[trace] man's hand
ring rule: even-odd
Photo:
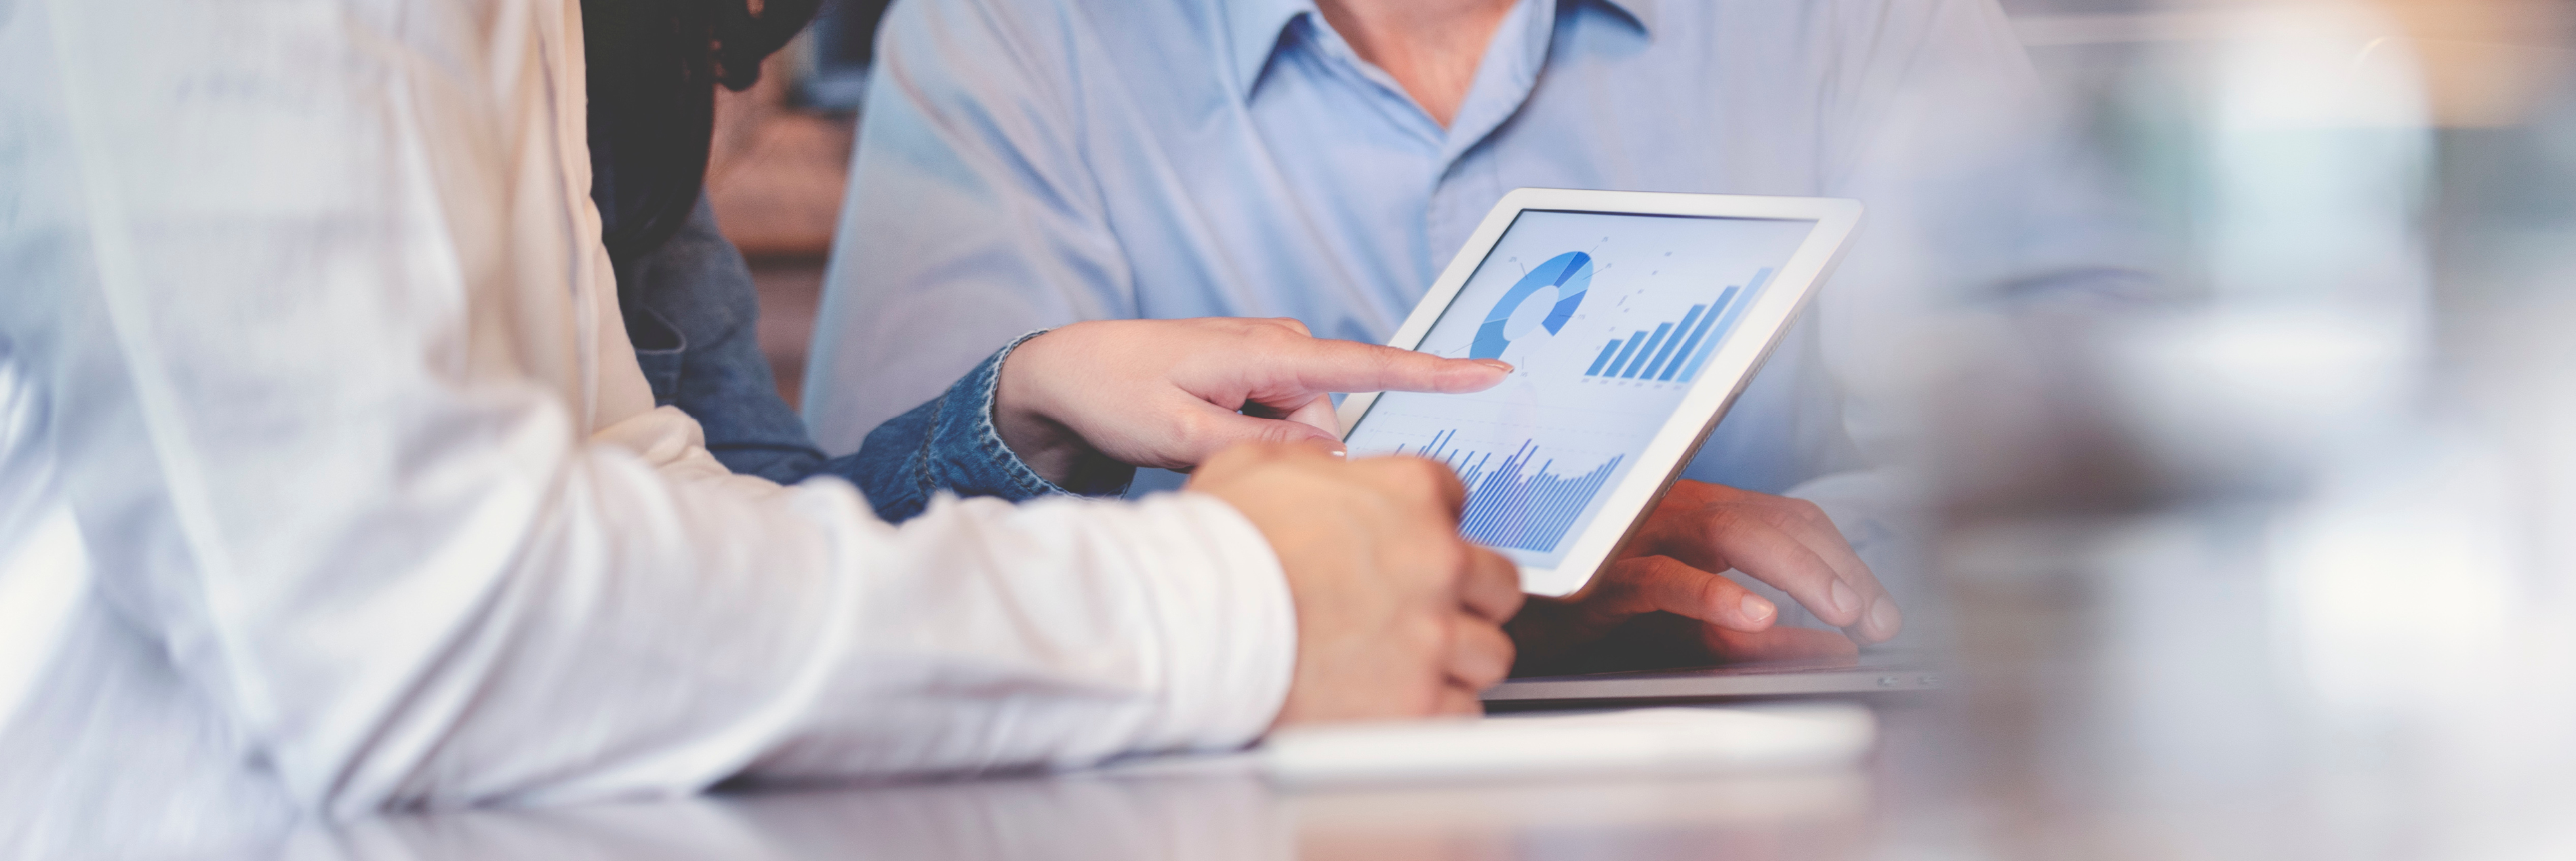
[[[1478,391],[1499,384],[1512,368],[1500,361],[1447,359],[1391,347],[1312,337],[1304,325],[1292,319],[1205,318],[1182,320],[1120,320],[1076,323],[1027,340],[1011,353],[1000,372],[993,418],[1005,442],[1040,474],[1061,483],[1099,456],[1135,466],[1188,469],[1234,443],[1318,441],[1338,450],[1339,428],[1329,396],[1330,392],[1418,391],[1453,393]]]
[[[1806,501],[1687,480],[1678,481],[1613,564],[1582,591],[1566,599],[1535,599],[1511,629],[1526,658],[1523,671],[1552,672],[1613,668],[1638,664],[1849,656],[1860,642],[1882,642],[1899,632],[1903,619],[1891,599],[1819,507]],[[1848,638],[1825,631],[1772,627],[1781,614],[1770,601],[1716,572],[1734,569],[1788,593],[1822,621],[1841,627]]]
[[[1267,538],[1281,561],[1296,608],[1299,637],[1292,686],[1275,724],[1481,712],[1477,693],[1503,679],[1512,664],[1513,646],[1500,627],[1522,604],[1516,570],[1505,558],[1460,539],[1456,523],[1466,492],[1445,465],[1417,458],[1372,458],[1349,463],[1314,444],[1255,444],[1230,448],[1199,467],[1187,489],[1216,496],[1242,512]]]

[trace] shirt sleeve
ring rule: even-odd
[[[0,267],[18,280],[0,318],[28,376],[58,407],[47,434],[94,563],[99,600],[154,642],[299,802],[322,812],[687,793],[733,777],[808,779],[1081,764],[1133,750],[1235,747],[1263,732],[1284,696],[1294,653],[1293,615],[1276,560],[1253,525],[1213,498],[1180,493],[1138,503],[941,501],[900,529],[875,519],[846,483],[824,479],[789,488],[729,473],[705,452],[696,423],[667,406],[615,416],[584,406],[623,352],[585,205],[576,6],[568,1],[205,5],[164,0],[34,0],[0,27],[38,29],[54,50],[0,56],[0,72],[54,117],[9,125],[15,154],[0,170],[71,164],[70,176],[0,175],[14,197]]]
[[[969,497],[992,497],[1015,502],[1050,496],[1118,496],[1128,489],[1136,468],[1097,457],[1099,469],[1076,479],[1076,487],[1063,487],[1039,474],[1004,442],[992,418],[1000,368],[1017,346],[1040,332],[1023,335],[979,364],[938,397],[871,430],[860,452],[824,463],[821,471],[857,484],[880,518],[899,523],[921,514],[941,494]]]
[[[1044,496],[1117,495],[1125,491],[1136,469],[1102,458],[1069,489],[1039,475],[1003,441],[991,418],[1000,367],[1017,345],[1038,333],[1025,334],[982,362],[937,397],[875,428],[859,453],[828,461],[814,448],[797,413],[781,398],[757,339],[758,299],[750,271],[716,226],[711,208],[702,196],[688,221],[661,246],[618,269],[622,316],[656,404],[675,406],[699,424],[709,453],[735,473],[791,484],[821,472],[855,483],[882,519],[898,523],[923,513],[938,493],[1019,502]]]
[[[1108,226],[1103,198],[1082,158],[1080,97],[1059,68],[1075,35],[1043,9],[996,9],[987,1],[894,4],[883,19],[849,186],[808,368],[804,413],[817,443],[827,454],[851,453],[878,424],[940,394],[943,388],[1018,334],[1084,320],[1148,316],[1135,300],[1132,270]]]
[[[782,398],[758,338],[760,309],[757,287],[747,263],[719,230],[711,206],[703,194],[681,226],[658,247],[617,265],[622,317],[656,404],[676,406],[700,423],[711,454],[733,471],[787,484],[809,475],[824,463],[796,411]]]

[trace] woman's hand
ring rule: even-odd
[[[1009,355],[1000,371],[993,418],[1006,444],[1042,475],[1063,484],[1097,457],[1137,466],[1187,470],[1234,443],[1319,441],[1339,452],[1340,429],[1329,395],[1335,392],[1410,391],[1464,393],[1499,385],[1512,367],[1496,360],[1454,360],[1385,346],[1316,338],[1294,319],[1201,318],[1182,320],[1125,320],[1076,323],[1027,340]]]
[[[1277,724],[1478,713],[1478,693],[1504,678],[1513,661],[1513,645],[1499,627],[1522,605],[1516,570],[1506,558],[1463,540],[1456,526],[1467,493],[1446,464],[1412,457],[1345,459],[1327,456],[1314,445],[1236,446],[1194,474],[1187,488],[1230,503],[1261,531],[1277,555],[1297,612],[1297,667]]]

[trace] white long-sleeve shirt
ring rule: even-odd
[[[862,776],[1085,762],[1129,750],[1240,745],[1263,731],[1283,699],[1293,661],[1293,614],[1276,560],[1255,528],[1222,502],[1185,493],[1134,504],[947,502],[899,529],[876,520],[849,486],[827,479],[789,488],[728,474],[701,450],[692,420],[652,405],[624,335],[588,189],[579,11],[572,0],[287,0],[214,4],[164,0],[0,1],[0,571],[0,852],[106,854],[256,831],[283,818],[374,809],[683,793],[732,777]]]

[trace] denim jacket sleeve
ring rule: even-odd
[[[826,462],[820,471],[842,477],[857,485],[880,517],[898,523],[921,513],[941,490],[968,497],[989,496],[1018,501],[1049,495],[1114,495],[1123,493],[1135,474],[1133,467],[1114,466],[1070,489],[1043,478],[1004,443],[991,417],[1000,367],[1017,345],[1042,332],[1030,332],[1017,338],[985,360],[939,396],[872,429],[857,453]]]
[[[659,404],[675,405],[700,423],[709,452],[732,471],[790,484],[819,473],[835,474],[858,486],[882,518],[895,523],[919,514],[939,490],[964,496],[993,496],[1015,501],[1076,492],[1043,479],[1003,443],[990,418],[1000,363],[1030,333],[1014,340],[939,397],[873,430],[859,453],[827,461],[810,441],[800,417],[780,396],[755,336],[759,299],[749,269],[717,228],[710,205],[702,198],[683,227],[654,251],[619,265],[621,303],[640,366]],[[1134,470],[1122,467],[1087,478],[1081,489],[1102,495],[1123,492]]]
[[[708,452],[732,471],[790,484],[812,473],[824,460],[795,410],[780,396],[769,363],[757,340],[760,296],[745,260],[718,229],[711,206],[702,195],[686,223],[652,251],[617,264],[620,302],[628,333],[657,405],[674,405],[700,423]]]

